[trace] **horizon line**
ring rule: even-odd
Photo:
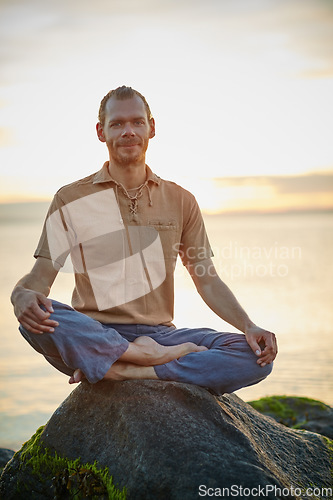
[[[296,207],[281,207],[280,209],[275,207],[271,209],[267,207],[267,209],[248,209],[244,208],[240,209],[228,209],[226,208],[218,210],[201,209],[202,214],[205,216],[232,215],[272,215],[295,214],[320,213],[328,213],[333,212],[333,205],[324,207],[320,206],[314,207],[308,207],[304,206]],[[17,201],[6,201],[0,200],[0,208],[6,206],[22,205],[27,204],[31,205],[48,204],[52,201],[52,196],[51,198],[35,199],[25,199]]]

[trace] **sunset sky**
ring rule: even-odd
[[[105,146],[96,139],[95,127],[100,99],[111,89],[123,84],[133,86],[146,96],[156,120],[157,133],[150,145],[147,162],[158,175],[175,181],[194,192],[203,210],[210,212],[225,210],[272,210],[333,208],[333,0],[112,0],[0,0],[0,202],[47,199],[61,186],[98,170],[107,158]]]

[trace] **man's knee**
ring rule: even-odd
[[[259,380],[257,381],[261,381],[268,377],[271,373],[273,369],[273,363],[271,363],[264,366],[260,366],[258,365],[259,370],[258,368]]]
[[[266,371],[266,375],[265,375],[266,377],[272,372],[273,368],[273,362],[268,364],[264,367],[261,367]]]

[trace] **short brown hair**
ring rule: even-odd
[[[105,116],[105,110],[107,102],[112,96],[119,100],[124,100],[133,98],[136,95],[140,97],[144,103],[147,114],[148,120],[151,120],[153,117],[149,106],[145,98],[142,94],[128,86],[122,86],[108,92],[103,98],[100,104],[99,112],[98,117],[100,123],[104,126]]]

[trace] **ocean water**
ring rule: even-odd
[[[331,262],[333,253],[333,213],[322,213],[243,215],[217,215],[205,216],[206,227],[215,256],[214,261],[220,275],[232,290],[251,318],[259,325],[277,333],[279,352],[272,375],[258,385],[236,392],[245,402],[269,395],[285,394],[315,398],[333,406],[333,267]],[[10,292],[15,284],[33,265],[33,255],[48,203],[0,205],[1,244],[0,249],[0,326],[1,336],[0,365],[0,447],[19,449],[40,425],[45,424],[55,410],[73,389],[67,382],[67,377],[57,372],[21,338],[9,299]],[[222,331],[237,331],[216,316],[202,301],[183,267],[180,263],[176,268],[175,325],[180,326],[207,326]],[[53,288],[51,296],[65,302],[70,302],[73,280],[70,274],[60,273]]]

